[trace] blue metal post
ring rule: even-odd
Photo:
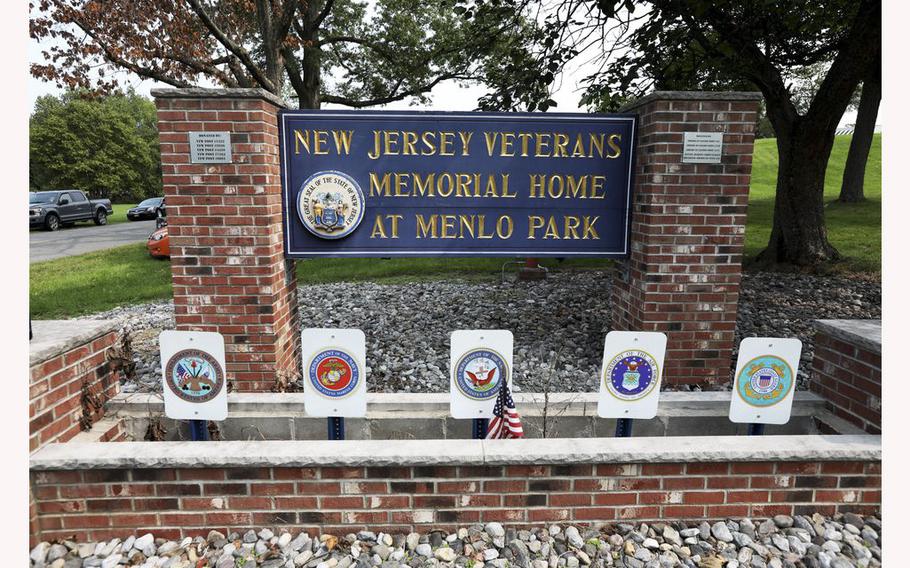
[[[208,435],[207,420],[190,420],[190,432],[192,441],[208,441]]]
[[[631,437],[632,431],[632,418],[618,418],[616,424],[615,437]]]
[[[473,439],[485,439],[488,431],[488,420],[483,418],[473,419]]]
[[[763,435],[765,425],[757,423],[749,423],[748,428],[747,435]]]
[[[344,417],[328,417],[328,440],[345,440]]]

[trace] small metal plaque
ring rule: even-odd
[[[190,132],[189,137],[191,159],[191,163],[232,163],[231,142],[231,132]]]
[[[723,133],[717,132],[684,132],[684,143],[682,159],[682,163],[721,163],[721,159],[723,146]]]

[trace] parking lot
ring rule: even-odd
[[[155,220],[127,222],[98,226],[88,223],[79,223],[69,228],[62,228],[55,232],[34,229],[30,231],[29,254],[31,263],[71,256],[138,242],[144,242],[148,236],[155,228]]]

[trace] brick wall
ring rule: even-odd
[[[67,442],[84,429],[80,424],[83,414],[83,384],[102,401],[109,400],[119,392],[118,378],[111,370],[108,360],[108,351],[118,340],[118,332],[109,330],[96,337],[30,366],[29,437],[30,452],[50,442]],[[96,422],[102,414],[86,417],[88,424]]]
[[[44,540],[74,536],[80,540],[100,540],[153,530],[156,535],[169,538],[205,534],[209,529],[240,530],[252,527],[284,527],[342,534],[364,528],[396,532],[453,527],[494,520],[517,526],[557,522],[581,523],[667,519],[713,519],[748,516],[754,518],[791,514],[879,511],[881,500],[881,466],[879,461],[834,461],[826,462],[738,462],[622,464],[389,467],[332,467],[298,468],[268,467],[32,471],[31,478]]]
[[[810,389],[826,399],[826,405],[833,414],[858,426],[867,432],[874,434],[881,434],[882,378],[881,347],[880,337],[881,327],[880,319],[873,322],[862,320],[829,320],[817,322]],[[878,337],[870,339],[868,334],[849,332],[849,327],[859,324],[877,329]]]
[[[171,257],[173,291],[177,330],[217,331],[225,336],[227,373],[237,391],[269,391],[276,381],[276,371],[296,372],[300,368],[297,331],[293,321],[296,313],[296,276],[292,262],[285,262],[283,254],[277,114],[281,102],[259,89],[157,89],[152,92],[157,104],[164,190],[166,198]],[[232,164],[190,164],[188,133],[194,131],[231,132]]]
[[[669,335],[663,380],[671,384],[726,383],[730,378],[753,147],[754,132],[760,97],[754,93],[657,92],[645,97],[625,110],[639,114],[636,178],[633,199],[632,250],[629,260],[618,263],[612,289],[613,328],[619,330],[659,331]],[[721,164],[682,164],[684,132],[724,132]]]

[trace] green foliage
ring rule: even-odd
[[[841,203],[837,201],[840,189],[842,177],[852,136],[837,136],[830,156],[825,182],[825,211],[829,240],[844,257],[844,262],[832,267],[839,270],[866,272],[881,272],[881,194],[882,190],[881,165],[881,134],[875,134],[866,167],[864,188],[867,199],[860,203]],[[745,249],[745,255],[747,263],[756,257],[769,240],[776,184],[778,158],[776,138],[756,141],[749,201]]]
[[[50,190],[64,188],[80,189],[93,197],[107,197],[113,201],[134,202],[162,194],[162,187],[156,111],[153,102],[132,92],[104,97],[89,97],[85,92],[71,91],[58,97],[47,95],[40,97],[30,118],[30,190]]]

